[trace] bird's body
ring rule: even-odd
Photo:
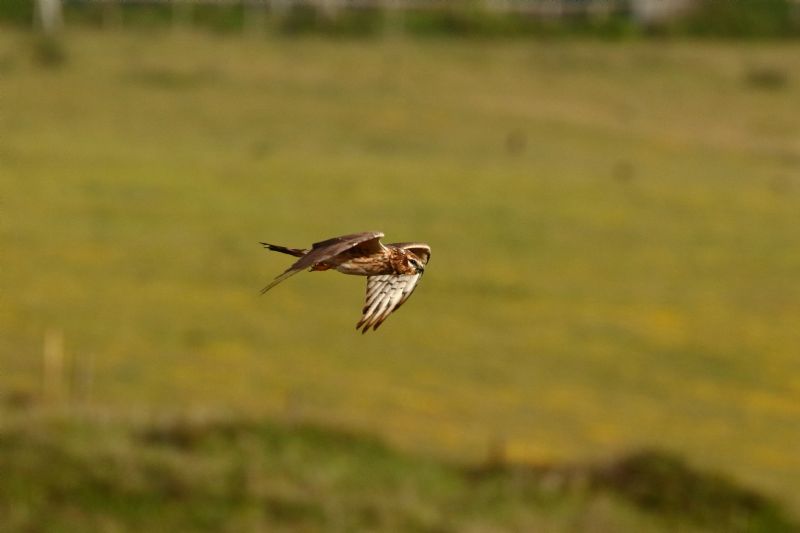
[[[356,248],[344,252],[332,260],[323,262],[313,270],[322,270],[334,268],[339,272],[344,274],[365,276],[378,275],[409,275],[417,273],[417,269],[405,260],[407,252],[402,249],[395,248],[390,245],[384,250],[368,255],[362,255],[360,250]]]
[[[293,265],[262,290],[262,294],[289,277],[303,270],[320,271],[333,269],[345,274],[367,276],[367,300],[363,310],[363,315],[356,328],[366,332],[371,326],[374,330],[411,295],[423,273],[430,256],[430,247],[423,243],[397,243],[384,245],[380,240],[384,234],[379,232],[362,232],[333,238],[313,244],[311,249],[290,248],[266,243],[262,243],[267,249],[291,255],[299,258]]]

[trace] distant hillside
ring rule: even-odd
[[[367,531],[675,531],[777,532],[798,530],[775,503],[722,477],[694,470],[679,458],[659,452],[639,452],[603,464],[530,466],[506,464],[500,455],[475,468],[397,453],[372,438],[319,427],[262,421],[182,418],[159,422],[133,423],[119,420],[51,417],[19,417],[0,429],[0,531]]]

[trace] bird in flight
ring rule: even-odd
[[[367,276],[366,302],[362,310],[362,316],[355,328],[365,334],[370,328],[377,329],[390,314],[401,306],[412,294],[421,278],[431,255],[430,246],[424,243],[411,242],[384,244],[379,241],[385,235],[380,232],[362,232],[333,238],[312,244],[310,249],[289,248],[262,242],[266,249],[298,257],[296,262],[261,290],[262,294],[293,275],[306,269],[310,271],[321,271],[333,269],[345,274]]]

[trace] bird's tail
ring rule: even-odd
[[[278,252],[297,257],[302,257],[309,251],[305,249],[300,249],[290,248],[272,244],[261,242],[264,247],[269,250]],[[289,269],[279,276],[268,285],[261,290],[261,294],[263,294],[282,281],[295,274],[301,271],[296,269],[294,270],[290,267]]]
[[[303,257],[308,251],[304,249],[299,249],[289,248],[277,245],[261,242],[261,243],[266,249],[290,255],[297,257]]]

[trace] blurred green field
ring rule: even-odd
[[[800,49],[799,45],[672,42],[491,42],[448,40],[245,40],[192,33],[69,33],[65,40],[66,63],[48,69],[38,63],[28,34],[0,31],[0,394],[10,399],[39,394],[45,331],[63,330],[75,401],[123,410],[218,408],[323,421],[381,435],[400,448],[462,460],[480,459],[499,442],[513,461],[590,459],[649,444],[675,451],[696,463],[722,470],[800,510],[800,178]],[[414,297],[375,334],[356,335],[364,280],[328,273],[299,275],[262,298],[257,290],[287,266],[287,259],[261,251],[260,239],[298,247],[338,233],[382,229],[390,241],[424,240],[434,248],[430,268]]]

